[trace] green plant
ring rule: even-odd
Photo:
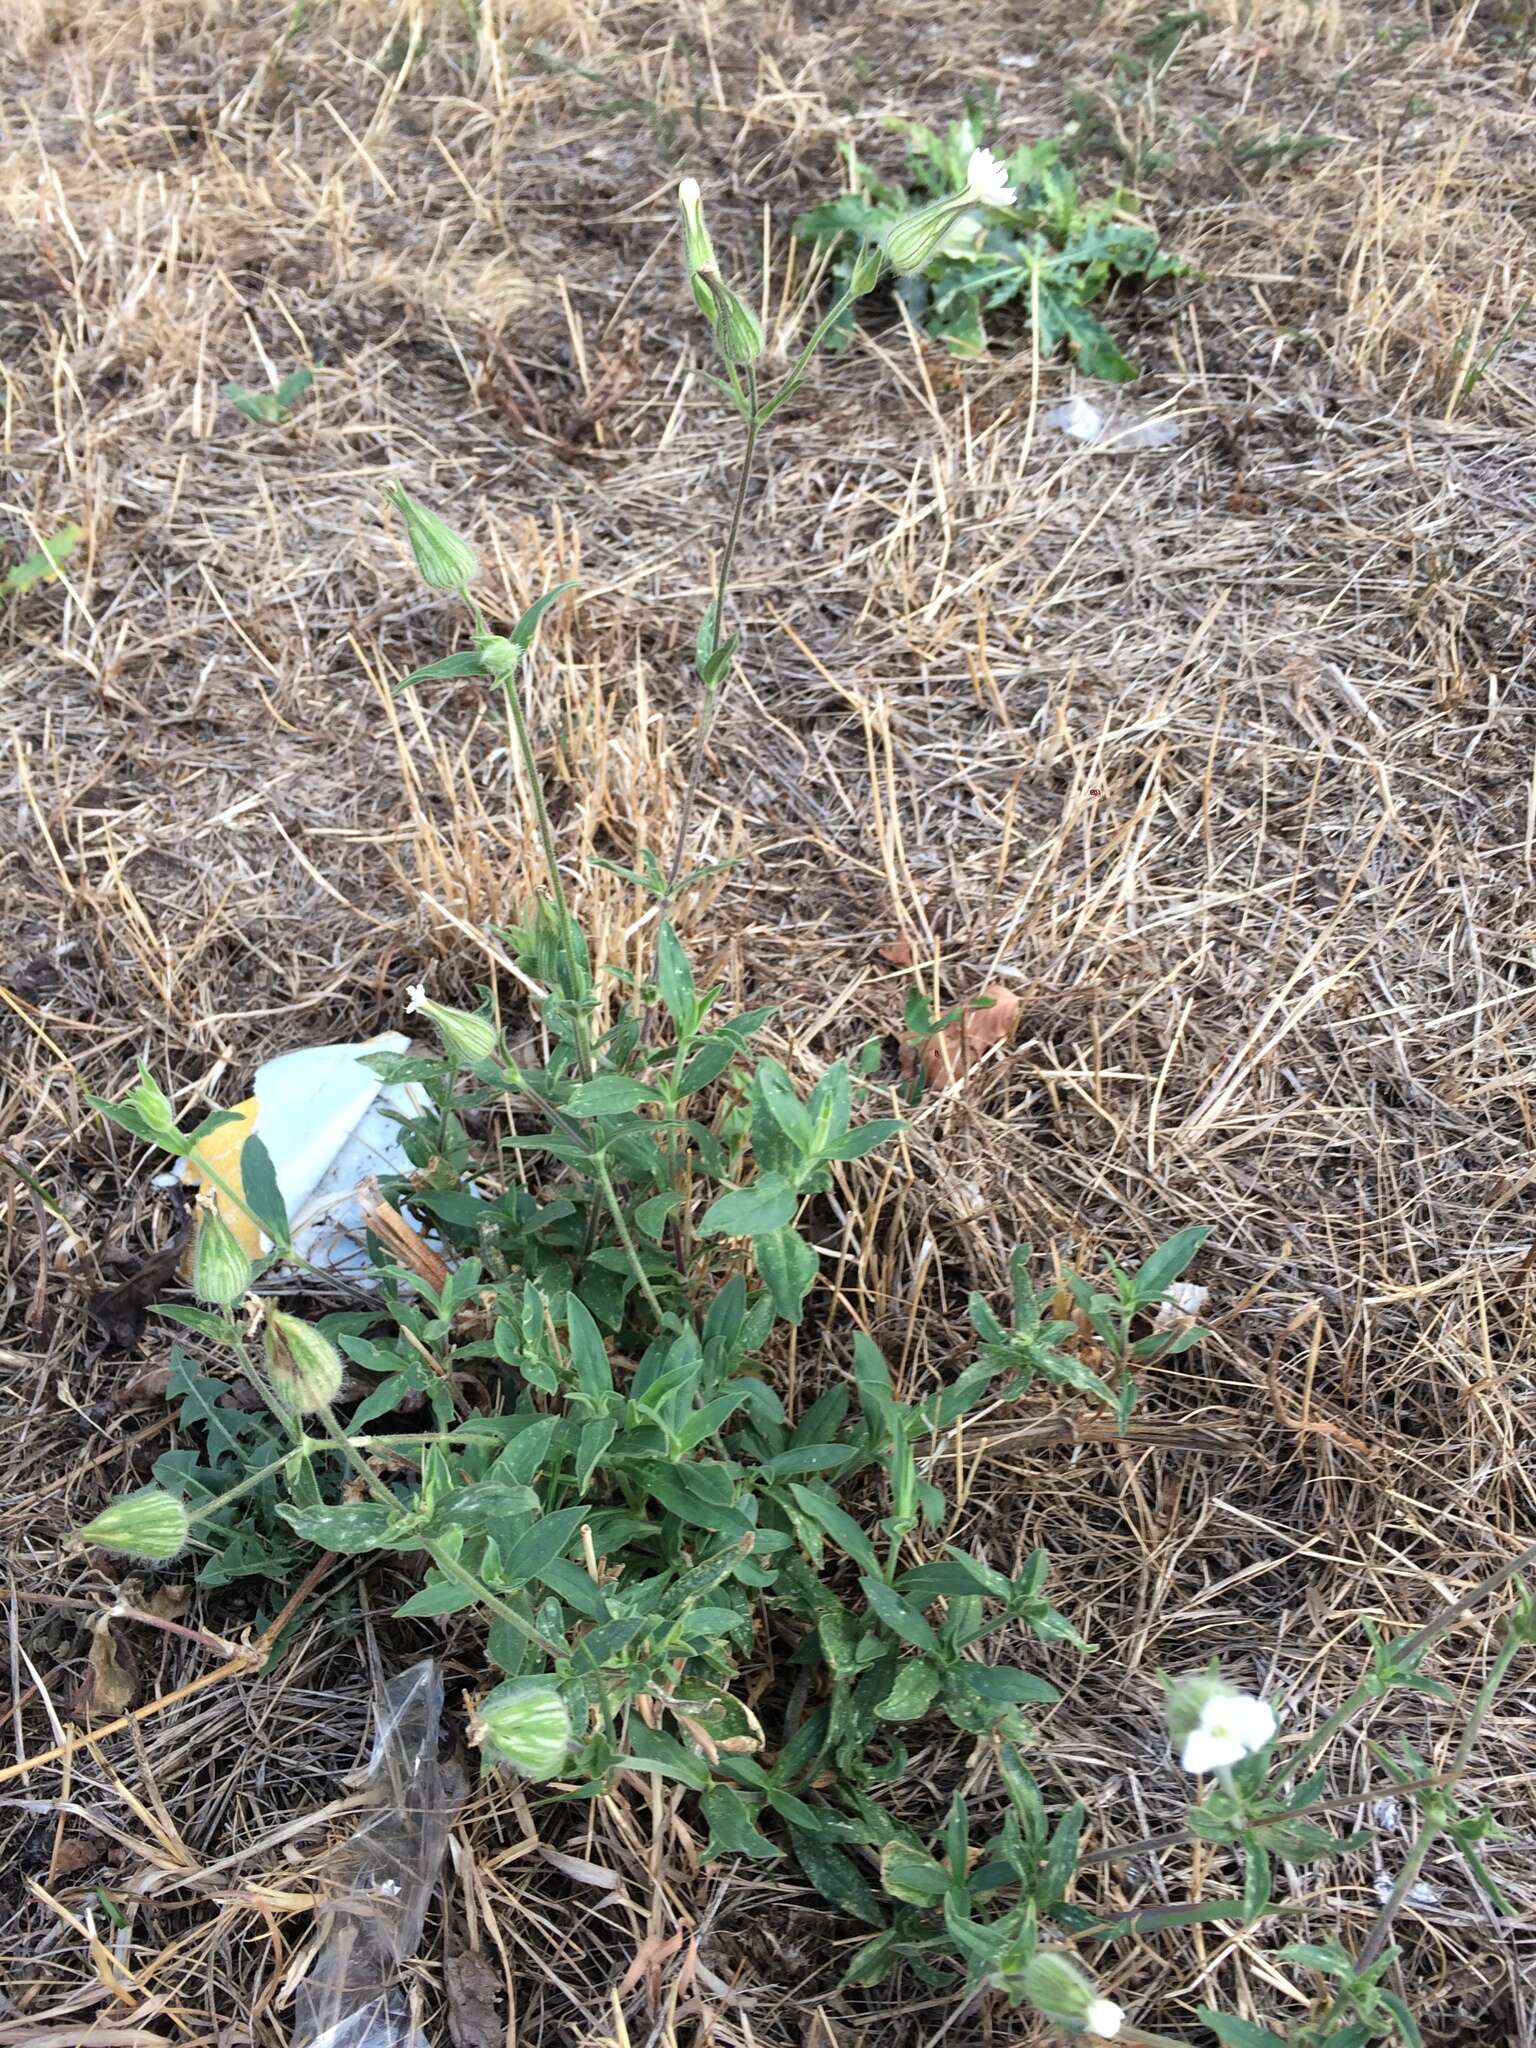
[[[1045,357],[1067,345],[1085,374],[1113,382],[1128,380],[1135,372],[1092,309],[1120,281],[1150,282],[1182,273],[1180,260],[1160,249],[1155,233],[1136,218],[1124,193],[1085,202],[1075,172],[1063,163],[1058,139],[1019,147],[1004,162],[1012,200],[998,204],[973,203],[957,208],[946,232],[922,267],[896,280],[895,288],[915,320],[959,356],[980,356],[988,347],[984,315],[1007,309],[1020,317]],[[833,277],[851,279],[860,243],[889,236],[920,206],[967,192],[970,163],[982,144],[983,119],[972,111],[940,135],[915,121],[892,122],[906,138],[909,186],[883,181],[845,144],[851,191],[808,211],[796,222],[796,234],[827,253]],[[833,345],[847,342],[854,318],[851,301],[832,328]]]
[[[1195,125],[1207,144],[1234,166],[1254,166],[1261,174],[1276,168],[1293,166],[1307,157],[1339,146],[1340,138],[1320,133],[1293,130],[1279,123],[1256,129],[1242,120],[1219,125],[1204,117],[1198,117]]]
[[[236,381],[226,382],[222,388],[223,393],[244,417],[260,425],[284,425],[299,402],[314,384],[314,373],[307,367],[302,367],[283,378],[274,390],[262,391],[249,388]]]
[[[1058,1700],[1031,1655],[1035,1643],[1092,1650],[1047,1596],[1043,1548],[1009,1571],[951,1536],[947,1450],[970,1416],[1040,1390],[1108,1406],[1124,1433],[1140,1374],[1201,1339],[1178,1278],[1206,1240],[1203,1225],[1181,1230],[1136,1268],[1041,1276],[1015,1252],[1008,1308],[972,1296],[977,1355],[944,1385],[905,1387],[867,1331],[818,1328],[821,1353],[842,1364],[805,1406],[790,1403],[774,1369],[784,1331],[826,1318],[817,1287],[822,1200],[851,1163],[902,1133],[861,1063],[832,1062],[808,1090],[756,1043],[772,1012],[728,1008],[721,985],[701,985],[672,917],[686,874],[687,815],[669,863],[643,854],[629,874],[656,914],[654,959],[605,1018],[598,969],[569,907],[521,681],[554,590],[498,632],[473,593],[480,563],[468,543],[400,486],[391,494],[423,582],[464,608],[469,642],[404,679],[476,678],[501,698],[547,856],[548,891],[503,938],[535,996],[545,1051],[536,1065],[513,1060],[493,1001],[469,1011],[411,992],[440,1049],[372,1058],[382,1078],[415,1082],[425,1106],[402,1126],[409,1171],[386,1189],[435,1239],[432,1257],[412,1265],[371,1240],[375,1300],[312,1322],[268,1298],[304,1288],[281,1189],[258,1132],[244,1139],[237,1178],[213,1170],[200,1147],[229,1117],[184,1129],[151,1074],[101,1110],[139,1140],[201,1162],[208,1184],[192,1268],[199,1301],[160,1307],[194,1342],[175,1353],[170,1387],[195,1446],[159,1458],[152,1486],[105,1508],[79,1540],[162,1564],[194,1545],[204,1586],[293,1579],[318,1551],[369,1557],[412,1588],[394,1611],[407,1618],[473,1617],[484,1629],[484,1679],[467,1721],[486,1769],[511,1768],[565,1801],[619,1794],[625,1773],[667,1781],[696,1801],[706,1860],[784,1861],[868,1935],[844,1972],[851,1988],[903,1971],[944,1992],[1027,2004],[1072,2035],[1158,2044],[1066,1951],[1207,1923],[1252,1930],[1293,1912],[1271,1873],[1351,1851],[1363,1837],[1333,1831],[1323,1751],[1364,1707],[1402,1689],[1444,1699],[1422,1660],[1445,1628],[1536,1556],[1525,1552],[1406,1639],[1372,1631],[1361,1683],[1312,1736],[1287,1751],[1274,1708],[1209,1671],[1168,1683],[1168,1729],[1200,1791],[1172,1836],[1088,1850],[1086,1808],[1031,1773],[1032,1711]],[[1331,1941],[1288,1952],[1337,1986],[1295,2048],[1415,2039],[1403,2001],[1384,1983],[1392,1918],[1434,1840],[1477,1859],[1498,1830],[1451,1795],[1497,1689],[1536,1626],[1522,1594],[1445,1778],[1407,1750],[1389,1765],[1400,1794],[1423,1802],[1425,1831],[1359,1954]],[[720,272],[694,185],[682,191],[691,285],[721,351],[722,392],[743,424],[743,457],[714,592],[696,642],[702,744],[741,647],[728,619],[731,568],[759,437],[840,313],[833,307],[776,393],[759,392],[757,321]],[[1104,1917],[1073,1898],[1081,1871],[1201,1845],[1203,1896]],[[913,1825],[886,1795],[909,1772],[909,1734],[947,1726],[970,1740],[980,1767],[934,1831]],[[1203,2014],[1223,2044],[1272,2048],[1279,2037],[1232,2015]],[[254,1222],[271,1247],[252,1262],[226,1225],[234,1213]],[[255,1390],[255,1412],[224,1405],[229,1370]],[[844,297],[870,287],[882,266],[866,251]],[[918,224],[941,232],[950,199]]]
[[[11,566],[0,580],[0,592],[11,597],[23,595],[39,583],[53,580],[63,563],[75,550],[85,535],[80,527],[69,523],[46,540],[39,549]]]

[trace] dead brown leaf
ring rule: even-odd
[[[905,1041],[901,1048],[901,1072],[910,1079],[915,1073],[919,1056],[927,1085],[940,1088],[972,1068],[988,1050],[1013,1038],[1023,1013],[1020,998],[1000,983],[989,983],[982,992],[983,1005],[972,1008],[923,1042]]]
[[[504,1986],[501,1978],[479,1951],[465,1948],[447,1957],[444,1967],[449,2036],[454,2048],[502,2048],[506,2037],[501,2011]]]
[[[87,1837],[66,1835],[57,1842],[50,1866],[50,1877],[55,1878],[73,1875],[96,1866],[102,1861],[103,1851],[100,1844]]]
[[[878,957],[894,967],[909,969],[914,965],[914,955],[911,941],[904,936],[899,936],[884,944],[878,949]]]
[[[160,1585],[140,1606],[142,1612],[164,1621],[180,1621],[192,1604],[192,1588],[188,1583]]]
[[[114,1717],[127,1711],[135,1699],[139,1676],[137,1663],[125,1640],[115,1631],[111,1617],[104,1614],[94,1624],[86,1671],[69,1702],[69,1714],[77,1721]]]
[[[647,1935],[640,1943],[629,1967],[615,1989],[615,1995],[621,1999],[627,1996],[643,1978],[647,1981],[649,2003],[653,2010],[659,2005],[661,1988],[661,1966],[681,1949],[686,1937],[681,1931],[668,1936]]]

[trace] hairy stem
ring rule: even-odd
[[[749,402],[745,442],[727,536],[718,567],[713,608],[712,650],[724,643],[726,607],[735,555],[743,521],[747,493],[762,423],[755,370],[750,364],[746,369]],[[692,815],[713,723],[729,670],[726,677],[706,687],[678,827],[677,837],[657,915],[658,944],[660,924],[669,912],[683,870]],[[651,979],[655,979],[655,962],[653,957]]]
[[[435,1567],[445,1576],[472,1593],[477,1601],[550,1656],[561,1655],[560,1646],[547,1639],[538,1628],[490,1589],[475,1574],[433,1542],[427,1539],[424,1546]],[[400,1514],[401,1502],[391,1493],[355,1447],[328,1406],[317,1411],[323,1428],[376,1502]]]
[[[646,1273],[605,1161],[598,1154],[593,1161],[593,1170],[631,1270],[648,1304],[660,1323],[664,1320],[664,1312]]]
[[[1392,1888],[1366,1938],[1356,1963],[1356,1971],[1363,1971],[1375,1961],[1387,1943],[1396,1914],[1409,1895],[1432,1846],[1444,1830],[1441,1822],[1427,1819],[1414,1842]],[[1522,1644],[1516,1635],[1502,1646],[1479,1693],[1454,1752],[1452,1766],[1457,1773],[1465,1768],[1501,1684]],[[1336,1997],[1334,2008],[1337,2012],[1340,2002]]]

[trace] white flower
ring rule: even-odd
[[[1185,1736],[1180,1759],[1183,1769],[1195,1775],[1228,1768],[1263,1749],[1275,1735],[1278,1723],[1274,1712],[1268,1703],[1237,1692],[1218,1692],[1207,1699],[1200,1709],[1196,1723]]]
[[[971,153],[967,166],[967,195],[978,204],[994,207],[1012,206],[1016,198],[1015,190],[1010,180],[1007,165],[986,148],[978,148]]]
[[[1199,1317],[1210,1297],[1210,1289],[1196,1284],[1182,1281],[1173,1281],[1168,1287],[1163,1301],[1159,1304],[1152,1326],[1154,1332],[1162,1332],[1182,1327],[1187,1319]]]
[[[679,183],[678,196],[681,206],[685,209],[692,209],[699,205],[701,198],[701,189],[697,180],[688,176]]]
[[[1088,2007],[1084,2019],[1084,2029],[1087,2034],[1100,2039],[1111,2040],[1119,2037],[1124,2019],[1123,2009],[1113,2001],[1102,1997],[1093,2000]]]
[[[423,984],[418,983],[408,987],[407,994],[408,999],[406,1007],[408,1014],[420,1012],[426,1003],[427,999],[426,991]]]

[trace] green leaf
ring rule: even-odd
[[[506,1552],[502,1561],[504,1584],[517,1588],[542,1575],[546,1567],[562,1556],[584,1522],[591,1518],[592,1510],[584,1503],[548,1512],[519,1536]]]
[[[84,537],[83,529],[71,523],[44,541],[42,548],[11,566],[0,583],[0,589],[8,596],[21,595],[39,583],[53,579],[63,561],[71,555]]]
[[[680,1199],[677,1194],[669,1192],[652,1196],[636,1205],[633,1218],[634,1224],[643,1236],[655,1242],[659,1242],[671,1217],[678,1207]]]
[[[620,1762],[679,1782],[696,1791],[704,1791],[711,1783],[711,1774],[707,1764],[673,1737],[650,1729],[635,1713],[630,1720],[628,1730],[629,1755]]]
[[[710,1829],[710,1839],[702,1860],[709,1862],[724,1854],[739,1854],[755,1860],[777,1860],[783,1853],[763,1836],[756,1827],[754,1810],[740,1794],[725,1786],[714,1785],[700,1795],[700,1807]]]
[[[691,1526],[740,1539],[752,1536],[752,1525],[735,1505],[711,1497],[699,1484],[703,1467],[684,1465],[673,1467],[652,1464],[644,1467],[646,1487],[663,1507]]]
[[[240,1181],[246,1203],[278,1250],[286,1250],[292,1243],[287,1209],[270,1155],[260,1137],[253,1133],[242,1144],[239,1161]]]
[[[818,1893],[851,1917],[877,1927],[884,1925],[884,1916],[877,1896],[857,1865],[843,1850],[791,1826],[790,1836],[795,1858],[801,1873]]]
[[[697,665],[699,674],[707,690],[713,690],[720,682],[730,669],[740,642],[740,632],[734,632]]]
[[[1220,2014],[1207,2007],[1200,2007],[1197,2012],[1198,2019],[1216,2035],[1221,2048],[1286,2048],[1283,2039],[1270,2031],[1234,2016]]]
[[[815,1121],[807,1104],[801,1100],[784,1068],[775,1060],[765,1057],[759,1063],[754,1076],[754,1087],[782,1134],[803,1153],[809,1155],[816,1147]]]
[[[1257,1921],[1265,1914],[1271,1901],[1272,1891],[1270,1859],[1265,1850],[1247,1837],[1244,1854],[1243,1906],[1245,1914],[1250,1920]]]
[[[445,657],[413,671],[392,686],[395,694],[420,682],[485,675],[486,671],[478,650],[468,649]]]
[[[1391,2016],[1404,2048],[1423,2048],[1423,2036],[1414,2015],[1400,1995],[1380,1986],[1378,1993],[1379,2000]]]
[[[818,1262],[815,1250],[791,1225],[786,1224],[777,1230],[754,1236],[753,1253],[758,1272],[767,1287],[777,1315],[794,1326],[801,1324],[804,1302],[817,1276]]]
[[[850,1445],[826,1444],[809,1444],[794,1447],[764,1459],[758,1469],[765,1478],[773,1479],[838,1470],[860,1455],[857,1447]]]
[[[258,424],[277,425],[284,423],[293,406],[310,388],[314,381],[312,370],[302,367],[284,378],[274,391],[253,390],[235,381],[224,383],[222,392],[243,416]]]
[[[658,1103],[664,1099],[659,1089],[626,1075],[606,1074],[576,1085],[571,1091],[564,1105],[567,1112],[576,1116],[597,1116],[619,1114],[634,1110],[642,1105]]]
[[[279,1513],[301,1538],[323,1549],[344,1555],[354,1555],[390,1546],[394,1542],[389,1529],[394,1518],[390,1510],[380,1504],[368,1502],[313,1508],[300,1508],[285,1504],[280,1506]]]
[[[711,599],[702,615],[696,634],[695,649],[696,667],[702,672],[715,648],[718,629],[718,603]]]
[[[798,1203],[797,1193],[782,1176],[763,1175],[747,1187],[733,1190],[719,1197],[706,1211],[699,1224],[700,1233],[707,1236],[760,1236],[779,1229],[791,1221]]]
[[[792,1482],[789,1489],[800,1512],[827,1535],[870,1576],[878,1578],[880,1567],[872,1543],[859,1524],[833,1503],[803,1486]]]
[[[523,613],[508,636],[514,646],[521,652],[526,652],[531,646],[544,614],[565,592],[575,587],[578,579],[566,579],[543,594]]]
[[[301,366],[280,381],[274,395],[285,412],[310,390],[314,382],[313,371],[306,366]]]
[[[1061,1695],[1050,1682],[1016,1668],[987,1666],[963,1660],[950,1670],[950,1682],[959,1684],[982,1700],[993,1703],[1050,1705],[1057,1702]]]
[[[611,1418],[602,1418],[587,1422],[582,1426],[577,1445],[574,1473],[574,1484],[578,1492],[585,1492],[595,1469],[611,1445],[617,1432],[617,1422]]]
[[[444,1616],[475,1606],[478,1597],[473,1590],[461,1586],[450,1580],[437,1580],[429,1583],[395,1609],[396,1618],[430,1618]]]
[[[880,1118],[870,1120],[820,1148],[819,1155],[824,1160],[849,1161],[861,1158],[906,1128],[905,1123],[898,1119]]]
[[[613,1392],[613,1378],[604,1340],[596,1322],[579,1297],[573,1294],[567,1297],[567,1330],[573,1367],[583,1393],[594,1399]]]
[[[237,1346],[243,1341],[244,1331],[231,1319],[203,1309],[181,1304],[151,1304],[150,1313],[192,1330],[210,1341],[229,1347]]]
[[[949,1871],[928,1853],[898,1838],[885,1843],[881,1854],[880,1877],[882,1889],[891,1896],[914,1906],[932,1906],[950,1889],[952,1880]]]
[[[866,1576],[861,1579],[861,1586],[872,1608],[882,1621],[912,1647],[927,1653],[936,1653],[940,1645],[935,1632],[919,1611],[877,1577]]]
[[[1179,1277],[1209,1235],[1212,1226],[1203,1224],[1190,1226],[1178,1232],[1155,1250],[1132,1276],[1131,1283],[1137,1302],[1144,1306],[1155,1306],[1165,1298],[1169,1285]]]
[[[657,948],[657,981],[663,1002],[679,1034],[691,1032],[694,1026],[697,997],[690,963],[670,920],[662,920],[659,930]]]
[[[874,1709],[877,1719],[900,1722],[921,1719],[930,1711],[942,1687],[944,1674],[936,1667],[918,1660],[909,1660],[901,1665],[896,1679],[890,1690]]]

